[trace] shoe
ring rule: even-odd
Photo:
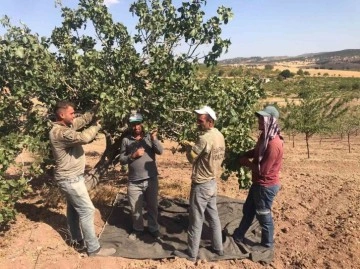
[[[239,233],[239,228],[236,228],[233,233],[232,237],[235,243],[239,245],[243,243],[244,243],[244,237],[243,235]]]
[[[255,262],[258,262],[264,265],[265,264],[270,264],[274,259],[274,248],[272,247],[268,247],[261,245],[254,245],[256,246],[252,247],[252,251],[250,254],[250,259]]]
[[[110,256],[116,253],[116,249],[114,248],[104,248],[100,247],[97,251],[90,253],[88,253],[88,256],[91,257],[102,256],[102,257],[106,256]]]
[[[244,243],[244,238],[242,237],[238,237],[234,235],[232,237],[234,241],[237,245],[239,245],[243,243]]]
[[[134,241],[140,238],[143,233],[143,231],[137,231],[135,230],[131,232],[128,237],[129,239]]]
[[[161,235],[159,231],[160,230],[155,230],[157,231],[149,231],[150,234],[153,238],[158,239],[162,236]]]
[[[197,259],[194,257],[192,257],[188,254],[188,250],[176,250],[173,252],[173,256],[174,255],[180,258],[184,258],[190,261],[195,262],[196,262]]]
[[[71,242],[70,244],[71,248],[72,246],[76,251],[81,252],[85,251],[87,248],[83,239],[78,241],[76,240]]]
[[[224,250],[217,250],[213,249],[213,252],[219,256],[224,256]]]
[[[252,251],[260,252],[264,252],[273,249],[270,247],[266,246],[259,244],[260,245],[256,245],[252,247],[251,246]]]

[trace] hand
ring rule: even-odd
[[[151,140],[156,140],[157,138],[158,129],[154,129],[150,132],[151,138]]]
[[[5,87],[2,88],[2,91],[4,95],[6,95],[10,96],[11,94],[11,93],[9,88],[5,86]]]
[[[191,147],[195,144],[194,143],[187,140],[183,140],[179,142],[179,144],[184,146],[187,147]]]
[[[100,107],[100,101],[96,100],[94,101],[94,105],[92,109],[92,110],[95,115],[98,111]]]
[[[251,162],[250,161],[247,157],[240,157],[239,162],[241,166],[244,166],[249,167]]]
[[[144,155],[145,149],[142,147],[138,148],[132,155],[132,156],[134,159],[140,157]]]
[[[101,129],[101,120],[96,120],[96,125],[100,127]]]

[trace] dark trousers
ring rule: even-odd
[[[273,247],[274,239],[273,240],[274,230],[274,225],[271,210],[273,201],[280,187],[279,185],[267,186],[267,187],[259,185],[252,184],[250,189],[246,200],[243,207],[243,216],[238,228],[235,231],[233,237],[240,240],[244,238],[247,231],[251,225],[255,217],[255,215],[262,229],[261,245],[268,247]]]

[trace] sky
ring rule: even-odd
[[[216,8],[221,5],[232,8],[234,15],[233,19],[223,27],[222,37],[230,39],[232,44],[226,54],[222,55],[219,59],[228,59],[238,57],[295,56],[307,53],[334,51],[349,49],[360,49],[360,0],[220,0],[208,0],[204,12],[210,16],[216,15]],[[61,14],[60,9],[55,7],[55,0],[0,0],[0,17],[6,15],[10,17],[12,24],[19,24],[20,21],[28,26],[32,31],[37,33],[41,36],[50,36],[53,27],[61,25]],[[115,21],[121,22],[134,34],[134,27],[136,20],[129,11],[130,4],[135,0],[104,0]],[[78,0],[62,0],[63,5],[74,8],[77,4]],[[0,35],[4,35],[4,29],[0,25]],[[173,0],[177,4],[180,0]]]

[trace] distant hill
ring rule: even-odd
[[[257,65],[274,64],[278,62],[305,62],[308,68],[330,69],[339,70],[355,70],[360,71],[360,49],[346,49],[348,50],[335,51],[331,52],[309,53],[300,55],[293,57],[283,56],[261,57],[247,57],[249,58],[240,57],[219,61],[219,64],[228,65],[228,64]]]

